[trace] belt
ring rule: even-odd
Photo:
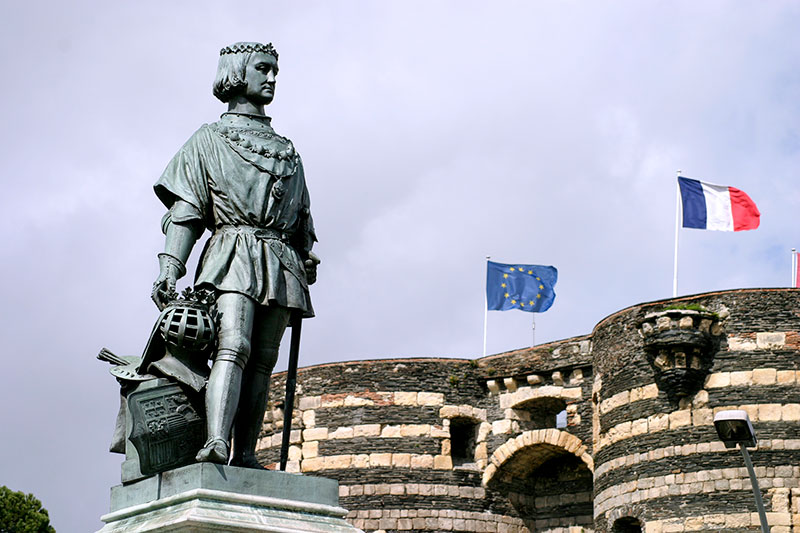
[[[216,228],[215,232],[235,233],[240,234],[244,233],[253,235],[258,238],[267,240],[271,239],[275,240],[279,240],[283,242],[288,242],[290,237],[288,233],[270,228],[259,228],[251,226],[231,225],[223,225]]]

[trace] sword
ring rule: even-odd
[[[294,399],[296,390],[296,380],[298,363],[302,316],[300,313],[295,313],[292,320],[291,329],[292,327],[290,349],[289,364],[287,372],[285,400],[284,405],[284,420],[280,458],[280,470],[285,471],[288,458]]]

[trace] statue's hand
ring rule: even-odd
[[[176,297],[176,283],[178,278],[186,271],[181,262],[168,254],[159,254],[160,272],[158,277],[153,285],[151,296],[159,310],[163,310],[170,301]]]
[[[320,258],[313,253],[314,252],[309,252],[309,257],[304,261],[304,265],[306,276],[307,282],[310,286],[315,283],[317,278],[317,267],[321,262]]]
[[[175,277],[169,275],[169,273],[162,270],[158,277],[154,283],[152,288],[151,297],[159,310],[163,310],[166,306],[170,299],[170,295],[175,292],[176,282],[177,281]]]

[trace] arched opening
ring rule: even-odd
[[[514,407],[514,410],[519,420],[520,426],[523,431],[530,430],[554,428],[565,428],[567,423],[566,401],[556,397],[544,397],[529,400]]]
[[[612,528],[612,533],[642,533],[642,524],[638,519],[631,517],[622,517],[614,522]]]
[[[559,435],[549,437],[550,442],[541,440],[529,445],[509,445],[510,457],[498,465],[492,476],[486,480],[488,489],[504,494],[509,505],[509,511],[523,520],[531,531],[575,527],[591,527],[593,522],[592,505],[593,473],[583,454],[577,454],[557,444],[559,436],[568,435],[579,444],[579,439],[559,431]],[[540,436],[547,439],[551,430],[529,432],[528,441],[533,440]]]

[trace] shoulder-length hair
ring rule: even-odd
[[[220,100],[226,103],[243,92],[246,84],[245,77],[245,71],[248,63],[252,55],[252,52],[243,51],[238,53],[227,53],[220,55],[216,77],[213,84],[213,94]],[[255,43],[237,43],[228,48],[234,48],[238,45],[257,44]]]

